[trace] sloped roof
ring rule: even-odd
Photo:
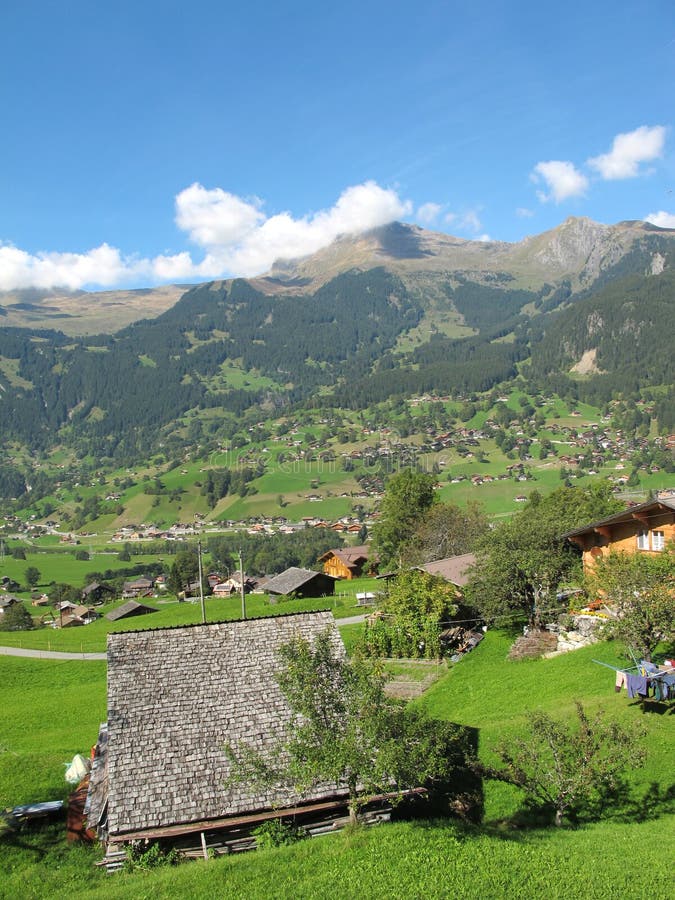
[[[371,556],[369,545],[361,545],[359,546],[331,549],[319,557],[319,561],[323,561],[333,556],[337,557],[349,568],[356,567],[361,562],[367,559]]]
[[[115,621],[126,617],[151,613],[157,611],[157,609],[138,602],[134,600],[130,600],[114,610],[106,614],[105,618],[111,621]]]
[[[332,784],[301,796],[282,788],[253,789],[245,784],[225,786],[231,768],[223,747],[244,742],[261,749],[282,737],[292,717],[274,676],[279,667],[278,649],[298,635],[309,640],[330,627],[336,647],[344,649],[331,612],[316,612],[232,622],[108,634],[108,721],[107,766],[97,774],[97,779],[108,778],[108,828],[111,839],[136,832],[206,821],[335,796],[342,793]],[[102,808],[103,799],[97,794],[96,810]]]
[[[290,567],[283,572],[269,580],[265,585],[265,591],[271,593],[283,595],[289,594],[298,590],[306,584],[316,578],[324,579],[333,577],[315,571],[297,567]]]
[[[675,511],[675,500],[663,499],[653,499],[640,504],[629,507],[622,511],[585,526],[571,530],[561,535],[562,539],[584,534],[599,527],[629,522],[638,519],[642,520],[650,515],[657,515],[668,510]]]
[[[90,593],[98,591],[103,591],[111,593],[115,592],[110,586],[96,582],[92,582],[83,589],[82,592],[83,595],[87,595]]]
[[[469,577],[468,573],[471,566],[475,565],[476,559],[475,555],[470,553],[434,561],[423,565],[418,568],[432,575],[440,575],[448,581],[455,585],[462,587],[467,584]]]

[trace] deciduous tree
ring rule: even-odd
[[[433,576],[423,571],[413,570],[400,573],[391,586],[382,604],[382,615],[366,627],[364,638],[364,648],[369,655],[417,658],[437,658],[441,656],[440,634],[443,622],[456,611],[456,595],[454,587],[440,576]]]
[[[477,560],[466,593],[472,603],[486,618],[495,619],[515,613],[525,614],[533,626],[538,626],[544,614],[556,607],[556,592],[561,581],[568,578],[579,563],[578,553],[566,543],[563,534],[576,526],[598,520],[622,507],[612,496],[609,484],[600,482],[588,488],[561,487],[543,498],[535,491],[526,506],[509,520],[500,524],[484,536],[477,549]]]
[[[278,682],[292,712],[293,719],[285,737],[263,755],[245,745],[227,746],[226,751],[233,764],[232,781],[265,784],[286,784],[301,793],[326,783],[348,789],[350,818],[355,823],[359,809],[373,796],[431,784],[447,777],[452,766],[460,733],[456,726],[431,719],[419,710],[409,712],[386,695],[383,675],[365,659],[348,661],[328,630],[311,643],[299,637],[281,649]]]
[[[381,565],[400,565],[400,550],[435,501],[433,476],[410,469],[405,469],[392,477],[387,484],[380,508],[380,517],[373,529],[372,536],[373,547],[378,554]]]
[[[504,768],[481,768],[482,774],[520,787],[525,793],[528,805],[548,807],[554,814],[555,825],[561,826],[566,815],[579,812],[596,801],[602,802],[619,785],[622,774],[628,765],[640,765],[642,756],[638,751],[640,730],[609,721],[600,712],[591,720],[578,701],[576,722],[556,720],[543,712],[532,713],[529,718],[527,734],[521,738],[502,743],[495,749]]]
[[[17,631],[30,630],[34,628],[34,623],[30,614],[21,603],[17,603],[8,607],[0,617],[0,631]]]
[[[625,642],[637,657],[649,660],[659,641],[671,641],[675,639],[675,546],[671,544],[660,553],[651,555],[642,553],[631,554],[614,552],[596,560],[592,574],[587,578],[587,589],[593,596],[605,598],[615,617],[608,623],[606,630],[608,634]]]
[[[431,506],[422,517],[403,550],[404,561],[417,565],[471,552],[479,539],[488,529],[488,519],[478,503],[470,503],[464,508],[451,504],[439,503]]]
[[[27,585],[32,588],[37,585],[41,576],[41,572],[37,567],[33,566],[28,566],[25,571],[24,575]]]

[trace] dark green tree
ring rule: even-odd
[[[168,590],[177,595],[184,590],[188,583],[198,581],[199,575],[199,562],[197,549],[182,550],[176,553],[167,581],[167,586]],[[210,588],[203,571],[203,577],[202,586],[205,593],[210,593]]]
[[[598,482],[586,488],[560,487],[544,498],[534,491],[525,507],[508,521],[501,523],[482,538],[477,547],[477,561],[466,589],[467,600],[487,619],[493,620],[516,613],[525,614],[532,626],[537,627],[542,623],[542,617],[557,608],[556,592],[561,582],[570,577],[579,563],[579,553],[566,542],[562,535],[573,528],[602,518],[622,508],[620,503],[613,498],[609,483]]]
[[[428,511],[436,500],[434,492],[434,481],[433,476],[407,468],[396,474],[388,481],[380,508],[380,516],[372,531],[372,544],[379,557],[381,566],[401,565],[401,550]]]
[[[34,628],[34,623],[31,616],[22,603],[16,603],[6,608],[0,619],[0,631],[5,631],[9,632],[18,631],[30,630]]]
[[[26,583],[30,588],[34,588],[38,583],[41,576],[41,572],[37,567],[33,566],[28,566],[25,571],[24,575]]]

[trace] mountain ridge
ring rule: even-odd
[[[628,220],[609,226],[584,217],[569,217],[556,227],[512,243],[500,241],[477,241],[398,222],[357,234],[344,235],[313,254],[296,259],[275,261],[270,271],[244,280],[266,296],[309,294],[350,269],[365,271],[385,265],[415,291],[419,279],[434,293],[438,293],[438,282],[457,272],[488,283],[497,275],[506,274],[514,287],[537,290],[547,283],[559,284],[567,279],[573,290],[584,288],[617,263],[638,244],[661,239],[675,247],[675,230],[661,228],[645,222]],[[29,289],[0,292],[0,325],[27,328],[57,328],[72,337],[115,332],[141,319],[156,318],[176,304],[194,285],[164,285],[131,290],[79,291]],[[231,278],[202,283],[212,285],[216,291],[240,279]]]

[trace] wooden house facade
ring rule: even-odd
[[[333,549],[320,556],[318,561],[323,564],[323,572],[335,578],[349,580],[360,577],[365,574],[376,574],[377,565],[373,559],[368,545]]]
[[[596,522],[566,533],[564,537],[580,548],[582,553],[584,571],[588,574],[592,569],[596,560],[613,552],[657,554],[664,551],[668,543],[675,540],[675,500],[657,498],[632,507]]]

